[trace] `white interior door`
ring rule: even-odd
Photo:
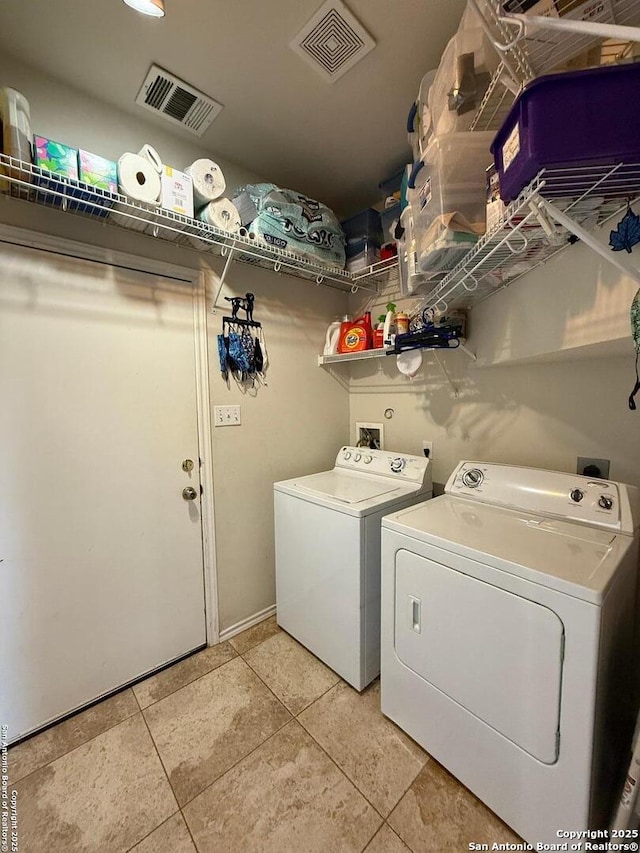
[[[0,568],[2,611],[0,622],[0,715],[12,741],[206,642],[197,428],[193,295],[190,283],[0,243]],[[181,493],[187,485],[196,489],[197,499],[187,502]],[[195,461],[191,474],[182,470],[183,459]]]

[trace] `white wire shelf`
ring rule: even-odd
[[[353,353],[340,353],[329,355],[318,355],[318,365],[321,366],[339,363],[351,362],[374,359],[389,355],[389,356],[398,355],[394,347],[381,347]],[[475,361],[476,356],[467,349],[465,337],[450,340],[448,346],[417,346],[414,348],[423,350],[427,352],[446,352],[459,350],[465,353]]]
[[[515,92],[537,76],[566,68],[568,63],[599,45],[602,55],[594,62],[610,62],[629,55],[629,44],[620,40],[608,39],[589,33],[539,29],[528,31],[523,38],[515,40],[516,30],[513,25],[505,24],[505,14],[502,8],[503,0],[472,0],[493,43],[500,46],[509,45],[506,49],[500,50],[501,61],[474,119],[472,130],[498,130],[515,98]],[[585,20],[591,23],[612,24],[625,27],[640,27],[640,0],[563,0],[561,21]],[[512,12],[519,13],[525,4],[515,2]],[[511,86],[504,84],[507,76],[511,82]]]
[[[575,241],[571,228],[551,220],[536,200],[545,198],[581,229],[591,231],[619,213],[640,196],[640,164],[618,164],[602,166],[543,170],[507,209],[501,223],[482,237],[458,264],[420,303],[412,312],[412,318],[419,319],[425,312],[446,311],[455,308],[469,309],[532,270]]]
[[[352,362],[382,357],[395,352],[394,348],[379,347],[377,348],[351,353],[340,353],[329,355],[318,355],[318,364],[319,366],[344,362]]]
[[[203,222],[159,208],[150,209],[119,194],[106,191],[89,184],[69,179],[26,162],[0,154],[0,193],[9,198],[21,200],[130,230],[179,245],[194,248],[220,256],[227,256],[233,251],[233,260],[348,292],[355,292],[360,289],[375,293],[380,284],[397,274],[397,259],[383,262],[356,274],[351,274],[342,269],[325,267],[308,262],[292,253],[273,248],[251,239],[219,230]]]

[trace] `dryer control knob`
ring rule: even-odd
[[[394,457],[390,462],[390,468],[393,473],[401,473],[404,469],[406,465],[406,460],[401,457]]]
[[[360,461],[362,457],[361,454],[357,453],[354,457],[354,461],[356,462]]]
[[[483,482],[484,476],[482,472],[478,469],[471,469],[463,473],[462,478],[463,484],[469,488],[477,488]]]
[[[576,488],[571,491],[570,496],[573,501],[579,503],[584,497],[584,492],[580,489]]]
[[[610,497],[605,495],[601,495],[598,501],[598,506],[606,510],[611,510],[613,506],[613,499]]]
[[[370,455],[368,455],[364,457],[364,464],[369,464],[372,462],[372,458],[374,458]]]
[[[343,459],[347,460],[351,458],[351,454],[352,455],[350,451],[345,451],[343,455]]]

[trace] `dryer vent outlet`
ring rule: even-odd
[[[577,457],[577,464],[576,473],[596,479],[609,479],[610,464],[610,460],[590,457]]]

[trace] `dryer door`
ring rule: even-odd
[[[560,618],[548,608],[406,550],[399,550],[396,555],[395,647],[399,659],[425,680],[540,761],[551,764],[557,761],[564,629]],[[469,560],[470,573],[474,564]]]

